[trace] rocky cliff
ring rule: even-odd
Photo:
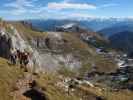
[[[4,30],[1,30],[0,35],[0,57],[7,58],[9,58],[10,52],[10,50],[12,46],[12,42],[10,37],[6,34],[5,34]]]

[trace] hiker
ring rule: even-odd
[[[27,70],[27,66],[29,62],[29,53],[25,51],[24,52],[20,52],[19,57],[21,68],[22,66],[25,70],[26,72]]]
[[[45,41],[45,43],[48,49],[50,49],[50,38],[46,38]]]
[[[21,66],[22,64],[22,58],[21,60],[22,53],[18,48],[17,51],[17,60],[20,64]]]
[[[26,68],[29,62],[29,53],[25,51],[24,53],[24,57],[23,55],[24,59],[23,57],[24,65]]]
[[[11,64],[15,65],[16,63],[17,56],[16,51],[14,48],[11,48],[10,53],[10,58]]]
[[[9,37],[7,40],[8,48],[12,48],[13,47],[12,44],[12,39]]]

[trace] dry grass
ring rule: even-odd
[[[115,62],[111,59],[104,58],[103,56],[94,56],[94,59],[93,57],[97,70],[100,72],[105,72],[106,73],[115,72],[118,67],[117,66]]]
[[[126,90],[118,92],[112,92],[106,93],[106,95],[107,93],[106,98],[108,98],[108,100],[133,100],[133,92]]]
[[[90,46],[89,44],[89,46],[85,43],[82,41],[77,37],[72,34],[68,33],[64,33],[63,35],[64,39],[68,41],[70,44],[68,44],[72,47],[73,47],[74,50],[77,50],[82,51],[83,50],[84,52],[88,51],[86,52],[95,53],[93,52],[94,50],[93,46]]]
[[[13,99],[10,95],[10,94],[12,90],[12,88],[18,77],[22,75],[22,72],[18,66],[9,66],[7,62],[7,60],[0,58],[0,100],[13,100]]]
[[[76,96],[72,95],[69,95],[66,93],[61,89],[58,88],[60,87],[55,86],[55,84],[58,80],[59,81],[57,77],[59,75],[54,74],[50,74],[46,73],[48,74],[41,75],[39,79],[37,79],[37,81],[40,87],[42,87],[44,89],[44,93],[46,96],[48,100],[80,100],[80,98]]]
[[[94,88],[86,86],[81,86],[79,87],[81,91],[84,91],[88,93],[89,92],[101,97],[105,98],[107,100],[133,100],[133,92],[128,90],[121,90],[117,92],[113,91],[111,91],[106,88],[103,90],[102,91],[100,87],[94,87]]]
[[[10,22],[10,24],[11,24],[17,29],[20,34],[21,32],[22,37],[23,35],[28,39],[30,39],[34,37],[44,37],[48,34],[45,32],[39,32],[31,29],[31,27],[27,25],[27,26],[20,22]]]

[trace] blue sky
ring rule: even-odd
[[[133,0],[0,0],[0,5],[1,3],[0,10],[0,16],[4,18],[5,19],[11,20],[28,19],[67,19],[65,18],[72,19],[85,19],[90,17],[93,18],[105,18],[114,17],[123,18],[127,17],[129,18],[133,18]]]

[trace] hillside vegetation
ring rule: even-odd
[[[22,37],[23,35],[28,39],[30,39],[34,37],[43,37],[47,35],[46,32],[41,32],[31,29],[33,28],[29,25],[24,24],[26,23],[20,22],[8,22],[15,27],[18,31],[20,34],[21,32]]]
[[[22,77],[23,73],[23,71],[17,66],[13,66],[8,64],[8,61],[2,58],[0,58],[0,99],[3,100],[13,100],[13,96],[12,98],[11,93],[13,90],[14,85],[19,77]]]

